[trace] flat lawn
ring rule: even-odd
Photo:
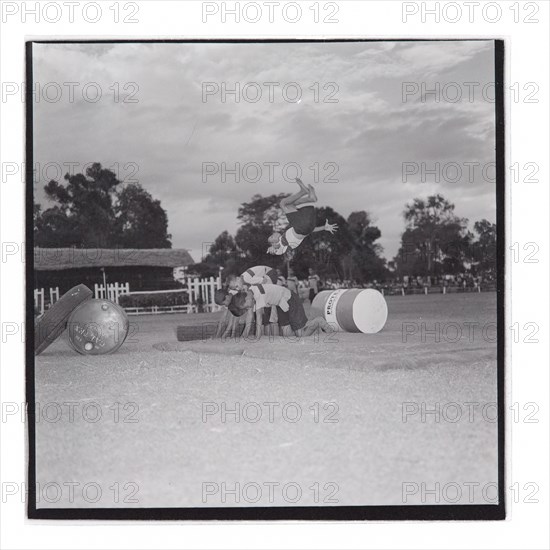
[[[130,317],[133,327],[128,341],[113,356],[80,356],[69,348],[65,335],[36,359],[36,467],[40,507],[149,507],[437,504],[495,503],[497,473],[496,374],[496,293],[388,297],[389,317],[386,327],[377,335],[340,333],[292,341],[281,339],[176,342],[176,326],[215,323],[220,314],[168,315]]]

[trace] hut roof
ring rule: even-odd
[[[34,250],[34,269],[40,271],[52,271],[82,268],[118,267],[137,266],[160,267],[174,267],[187,266],[195,263],[187,249],[124,249],[120,248],[106,249],[52,248],[36,248]]]

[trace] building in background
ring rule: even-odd
[[[34,248],[34,288],[59,287],[61,294],[81,283],[93,288],[95,284],[128,283],[133,291],[173,289],[181,287],[181,284],[174,279],[174,268],[191,266],[194,262],[187,249],[89,249],[67,248]]]

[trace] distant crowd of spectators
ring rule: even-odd
[[[401,278],[396,278],[381,282],[374,280],[365,284],[353,279],[327,278],[321,278],[310,267],[308,279],[298,279],[291,270],[287,278],[279,274],[279,283],[298,293],[304,299],[312,300],[317,293],[324,290],[332,290],[352,288],[373,288],[389,294],[397,294],[416,293],[432,287],[444,288],[449,291],[473,291],[494,289],[496,281],[493,275],[489,273],[475,276],[470,273],[464,273],[439,277],[405,276]]]
[[[494,284],[496,279],[490,274],[486,274],[474,275],[468,272],[452,275],[446,275],[438,277],[420,276],[417,277],[405,276],[400,280],[392,280],[388,283],[393,286],[402,286],[406,288],[421,288],[425,286],[438,286],[474,288],[483,284]]]

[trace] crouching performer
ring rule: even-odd
[[[308,321],[301,301],[298,295],[287,288],[278,285],[266,284],[264,285],[252,285],[248,291],[241,291],[232,298],[230,306],[236,316],[240,317],[246,314],[243,337],[247,338],[252,331],[252,326],[255,314],[256,327],[255,335],[258,340],[262,333],[262,326],[266,323],[265,309],[271,307],[277,307],[278,324],[282,335],[286,337],[295,336],[309,336],[320,330],[327,332],[335,332],[330,324],[321,316]]]
[[[227,281],[225,287],[216,291],[214,298],[215,303],[226,308],[218,324],[216,332],[216,338],[238,335],[238,330],[239,320],[234,308],[229,308],[232,298],[240,291],[247,291],[251,285],[262,284],[277,284],[277,274],[275,270],[268,266],[260,265],[249,268],[239,276],[230,276]],[[267,325],[275,326],[277,322],[277,313],[275,308],[272,308],[269,315]]]

